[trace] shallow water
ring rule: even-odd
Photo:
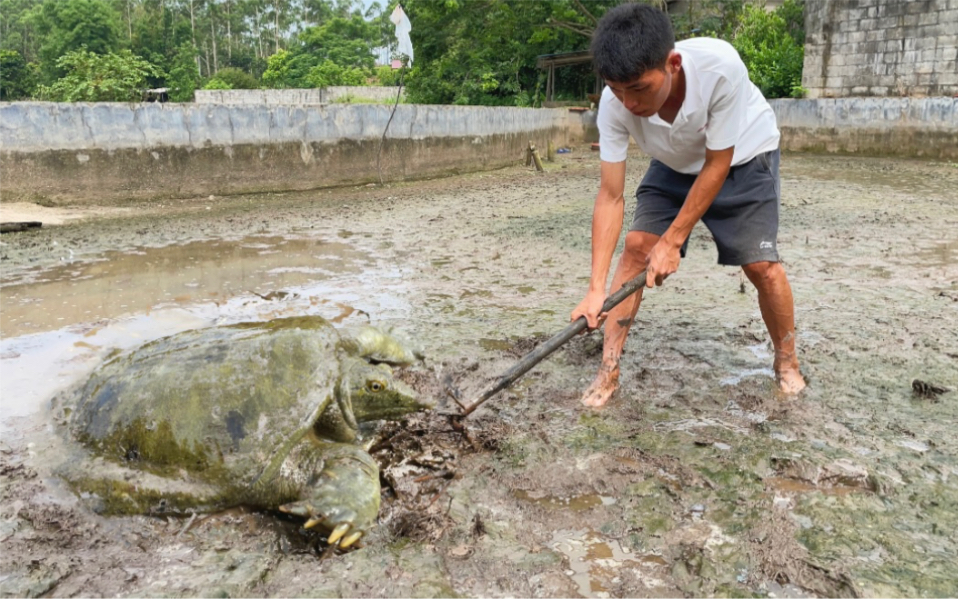
[[[569,566],[569,574],[577,585],[578,593],[584,597],[610,597],[614,588],[622,582],[622,574],[627,572],[640,580],[642,585],[649,589],[667,586],[661,579],[668,563],[661,557],[654,554],[642,555],[635,555],[627,547],[623,548],[616,540],[606,538],[594,531],[572,531],[560,530],[555,532],[551,544],[553,549],[567,558]]]
[[[59,267],[21,274],[19,279],[30,283],[4,282],[3,310],[0,323],[6,338],[131,314],[146,313],[173,306],[188,306],[206,303],[223,304],[238,296],[270,293],[281,290],[302,288],[312,296],[326,301],[353,300],[359,297],[354,281],[370,275],[373,296],[381,281],[400,278],[402,274],[396,266],[374,274],[367,272],[374,263],[369,253],[338,241],[267,236],[234,240],[208,240],[155,248],[106,252],[94,262],[65,263]]]

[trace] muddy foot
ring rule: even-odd
[[[610,367],[602,365],[595,379],[583,395],[581,399],[582,404],[589,407],[601,407],[605,405],[618,388],[619,369],[617,365]]]
[[[777,376],[779,386],[782,392],[789,395],[796,395],[806,388],[806,384],[804,378],[796,368],[795,370],[781,371]]]
[[[792,352],[778,357],[774,364],[775,374],[775,380],[778,381],[778,386],[786,395],[798,395],[805,387],[805,380],[798,368],[798,360]]]

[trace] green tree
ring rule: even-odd
[[[266,70],[262,77],[263,86],[274,88],[295,88],[318,87],[330,85],[362,85],[372,73],[375,61],[372,51],[372,43],[378,39],[378,25],[367,21],[357,9],[343,17],[344,6],[330,8],[332,15],[321,25],[310,27],[303,31],[289,50],[282,50],[269,57]]]
[[[748,69],[750,78],[767,98],[778,98],[794,96],[800,96],[803,92],[801,85],[804,51],[803,46],[797,42],[789,30],[789,25],[779,12],[781,8],[771,13],[758,6],[746,5],[742,18],[731,42],[741,56]],[[790,0],[786,0],[787,7],[786,12],[792,9]]]
[[[49,86],[40,86],[37,94],[41,99],[61,102],[96,101],[136,101],[140,100],[148,78],[159,74],[158,69],[148,62],[134,55],[128,50],[122,50],[118,53],[96,54],[85,49],[66,53],[56,61],[56,67],[67,74]]]
[[[409,99],[414,102],[447,104],[528,105],[537,102],[544,75],[536,66],[537,55],[587,50],[592,29],[597,18],[616,2],[581,2],[574,0],[559,0],[555,2],[529,2],[521,0],[409,0],[403,5],[413,24],[411,36],[415,50],[415,60],[407,78]],[[595,78],[583,68],[585,88],[580,90],[582,96],[591,91]]]
[[[171,74],[174,68],[182,69],[183,65],[177,60],[185,48],[189,48],[190,59],[196,62],[196,51],[192,46],[189,16],[177,10],[177,5],[167,0],[122,0],[132,22],[127,24],[131,31],[129,43],[131,51],[167,72]],[[161,82],[170,87],[174,87],[167,82]]]
[[[328,60],[343,67],[354,67],[364,69],[372,69],[375,62],[370,43],[376,35],[376,28],[358,13],[355,13],[348,18],[334,16],[322,25],[309,28],[300,35],[301,53],[307,54],[314,58],[317,64]]]
[[[105,54],[117,51],[122,47],[119,23],[119,15],[114,8],[102,0],[47,0],[30,12],[29,18],[42,40],[39,52],[41,63],[41,70],[47,82],[53,81],[65,72],[58,65],[61,58],[70,53],[82,49],[91,54]]]
[[[546,75],[535,67],[537,56],[587,50],[597,21],[610,9],[629,0],[551,0],[547,2],[532,2],[524,0],[404,0],[403,6],[413,23],[412,37],[416,53],[414,65],[407,78],[409,99],[415,102],[430,103],[538,105]],[[670,15],[678,39],[706,35],[731,40],[744,10],[746,0],[696,0],[681,4],[681,10]],[[588,65],[562,67],[555,71],[557,99],[582,99],[594,90],[595,78]],[[665,0],[638,0],[664,8]]]
[[[308,73],[308,65],[302,65],[300,61],[294,61],[294,54],[286,50],[281,50],[267,59],[267,67],[261,78],[262,84],[267,88],[282,89],[295,87],[296,83],[303,80]]]
[[[805,0],[786,0],[783,4],[776,9],[776,14],[783,18],[786,24],[786,29],[797,45],[804,46],[805,40],[804,18],[805,16]]]
[[[166,81],[166,85],[170,90],[168,94],[170,100],[176,102],[189,102],[193,100],[194,93],[200,83],[200,76],[195,57],[196,52],[191,42],[186,41],[180,46],[172,62]]]
[[[696,0],[684,4],[684,10],[670,14],[677,40],[693,37],[714,37],[726,40],[730,40],[741,17],[745,4],[745,0]]]
[[[11,50],[0,50],[0,101],[9,101],[27,99],[31,96],[36,86],[36,75],[34,65],[27,63],[18,51]]]
[[[39,59],[39,48],[40,38],[36,31],[31,17],[32,13],[40,3],[40,0],[0,0],[0,49],[17,51],[27,63],[36,63]]]

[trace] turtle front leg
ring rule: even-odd
[[[300,455],[300,478],[303,482],[299,494],[302,499],[279,506],[281,511],[307,518],[304,528],[320,527],[328,532],[328,544],[346,549],[356,542],[376,523],[380,505],[380,487],[378,466],[370,455],[357,445],[313,441],[308,453],[316,460],[301,460],[306,456]],[[302,467],[310,462],[315,466],[303,472]]]

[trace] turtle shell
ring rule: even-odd
[[[352,441],[350,427],[329,424],[337,419],[335,397],[346,366],[355,359],[356,345],[343,337],[322,317],[310,316],[192,330],[158,340],[119,355],[102,365],[78,391],[71,423],[74,436],[94,452],[114,461],[134,462],[158,474],[184,470],[210,478],[229,476],[234,484],[251,484],[267,470],[277,468],[293,446],[309,434],[316,434],[315,425],[323,414],[322,436],[331,441]]]

